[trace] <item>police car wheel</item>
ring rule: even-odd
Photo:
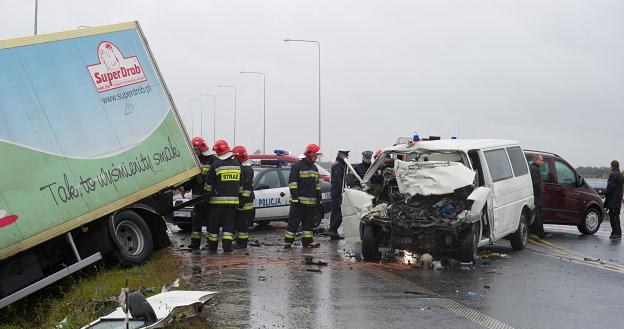
[[[258,221],[260,222],[256,222],[256,226],[254,228],[258,230],[262,230],[267,228],[269,227],[271,222],[269,221]]]

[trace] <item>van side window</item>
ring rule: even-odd
[[[506,148],[510,159],[514,174],[516,177],[528,174],[527,162],[524,159],[524,155],[522,151],[519,146],[512,147]]]
[[[557,182],[561,185],[576,186],[577,182],[576,175],[572,168],[567,165],[561,161],[555,160],[555,165],[557,176]]]
[[[514,177],[512,171],[505,149],[497,149],[495,150],[485,151],[484,153],[493,182],[496,182]]]

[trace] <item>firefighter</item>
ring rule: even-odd
[[[287,230],[285,234],[285,243],[284,248],[291,248],[293,242],[300,224],[302,227],[301,235],[303,247],[315,248],[319,247],[319,243],[313,241],[313,224],[316,216],[319,216],[319,207],[321,200],[321,190],[319,182],[319,174],[315,163],[321,153],[319,145],[314,144],[309,144],[304,151],[304,158],[293,165],[290,172],[289,179],[289,188],[291,195],[291,202]]]
[[[211,251],[216,251],[218,247],[219,235],[219,230],[222,229],[222,247],[224,252],[232,252],[233,234],[237,208],[240,206],[239,198],[241,182],[241,168],[239,163],[233,156],[233,154],[228,144],[225,140],[217,140],[213,146],[213,150],[218,158],[211,167],[206,179],[205,189],[210,195],[209,202],[211,209],[211,213],[208,240],[208,249]]]
[[[183,197],[185,192],[191,190],[193,198],[201,197],[205,192],[204,188],[205,182],[205,177],[209,171],[212,164],[216,159],[216,158],[210,151],[208,146],[202,137],[194,137],[192,140],[193,149],[199,160],[202,168],[202,173],[196,176],[180,187],[180,191]],[[191,220],[192,224],[190,249],[199,249],[200,247],[202,234],[202,226],[204,225],[208,226],[209,212],[209,207],[207,202],[202,202],[195,205]]]
[[[235,221],[236,237],[236,244],[237,248],[243,249],[247,248],[248,238],[248,230],[251,223],[253,212],[253,205],[254,197],[253,186],[254,172],[251,166],[251,161],[244,146],[235,146],[232,150],[234,157],[238,160],[241,165],[241,177],[240,198],[240,202]]]

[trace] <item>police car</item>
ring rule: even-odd
[[[276,150],[274,155],[250,155],[254,171],[254,216],[252,221],[260,227],[268,226],[271,221],[288,221],[290,192],[288,188],[288,181],[291,165],[300,159],[288,155],[283,151]],[[319,207],[319,215],[315,221],[314,227],[318,226],[323,218],[331,211],[331,199],[330,195],[331,185],[325,177],[329,177],[330,173],[317,164],[321,178],[320,182],[322,195],[322,203]],[[184,231],[190,231],[193,213],[193,206],[176,210],[170,215],[166,217],[167,221],[176,225]],[[192,193],[188,192],[183,196],[175,195],[173,200],[174,206],[192,199]]]
[[[261,226],[266,226],[272,221],[285,221],[288,219],[290,203],[289,201],[290,193],[288,186],[288,180],[291,168],[289,164],[281,165],[254,165],[254,194],[255,192],[254,207],[255,215],[253,221]],[[322,203],[319,207],[319,216],[315,219],[314,227],[318,226],[327,213],[331,212],[331,200],[330,193],[332,184],[320,179],[322,198]]]

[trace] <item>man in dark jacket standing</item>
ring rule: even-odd
[[[532,231],[540,238],[546,237],[543,226],[542,211],[542,184],[540,167],[543,165],[544,161],[543,157],[539,154],[535,154],[532,159],[532,163],[530,166],[530,170],[533,186],[534,195],[535,215],[534,221],[531,227]]]
[[[345,161],[348,157],[350,151],[342,149],[338,151],[335,163],[331,166],[331,188],[332,208],[330,220],[329,235],[332,240],[337,240],[344,239],[344,236],[339,235],[337,231],[342,222],[341,203],[342,205],[342,195],[344,184],[347,168]]]
[[[624,178],[619,168],[619,162],[614,159],[611,163],[611,172],[608,179],[605,195],[604,208],[608,210],[612,231],[610,237],[613,240],[621,240],[622,234],[620,222],[620,215],[623,192]]]

